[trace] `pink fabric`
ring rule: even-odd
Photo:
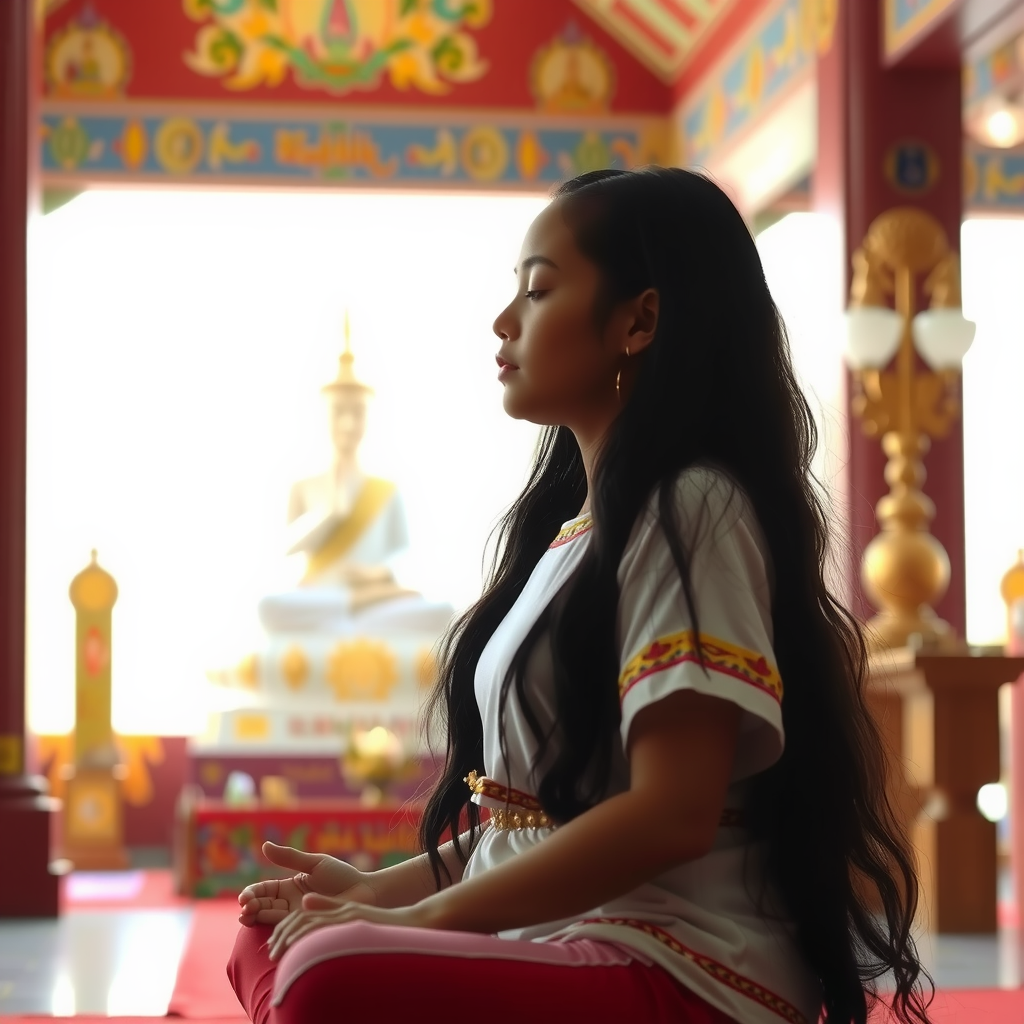
[[[268,960],[267,945],[271,927],[241,927],[228,968],[228,976],[242,1006],[254,1024],[290,1024],[371,1019],[415,1020],[417,1024],[450,1024],[455,1005],[485,1006],[488,1024],[578,1020],[593,1022],[645,1021],[649,1024],[735,1024],[731,1019],[681,986],[669,973],[657,966],[638,961],[633,953],[611,943],[588,940],[543,944],[468,933],[444,932],[356,922],[322,929],[297,942],[278,963]]]

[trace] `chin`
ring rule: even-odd
[[[527,421],[539,426],[552,426],[554,422],[550,416],[544,414],[541,409],[513,393],[507,387],[503,396],[503,407],[505,412],[510,418]]]
[[[502,402],[505,413],[511,418],[519,420],[528,420],[533,421],[529,401],[524,401],[523,396],[516,394],[514,390],[506,386],[503,395]]]

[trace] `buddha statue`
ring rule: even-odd
[[[373,390],[355,376],[348,320],[346,316],[345,343],[337,378],[322,389],[327,401],[333,456],[331,464],[323,473],[297,481],[291,489],[288,507],[288,555],[305,554],[306,570],[296,590],[265,597],[259,604],[259,620],[268,634],[312,631],[345,632],[347,626],[360,632],[382,629],[415,629],[442,632],[453,614],[450,606],[425,601],[418,592],[404,588],[395,579],[392,563],[408,546],[408,532],[403,503],[395,483],[362,473],[357,453],[365,431],[368,400]]]
[[[189,740],[195,778],[221,779],[210,783],[214,796],[228,767],[259,775],[284,776],[296,783],[299,795],[336,795],[343,783],[338,776],[338,757],[346,750],[347,736],[379,725],[403,739],[410,755],[424,754],[417,726],[423,695],[436,677],[435,645],[451,623],[455,609],[402,586],[395,576],[399,557],[409,544],[403,501],[394,483],[363,473],[358,458],[372,389],[355,376],[347,318],[338,377],[324,388],[334,454],[323,473],[296,482],[290,490],[285,545],[289,554],[305,556],[305,570],[292,590],[267,596],[257,605],[264,636],[231,668],[218,668],[207,673],[215,688],[206,733]]]

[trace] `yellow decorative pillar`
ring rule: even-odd
[[[872,222],[860,250],[854,253],[847,355],[858,391],[850,403],[867,436],[880,439],[888,461],[884,476],[891,490],[877,503],[876,514],[881,529],[864,550],[862,566],[863,589],[879,612],[869,621],[869,640],[875,648],[901,648],[915,635],[923,646],[951,650],[962,646],[952,629],[932,609],[950,583],[950,561],[942,544],[928,531],[936,509],[922,489],[925,478],[923,459],[933,438],[944,438],[959,415],[960,361],[973,339],[974,325],[961,314],[959,262],[940,223],[928,212],[911,206],[887,210]],[[920,312],[915,309],[919,285],[930,297],[930,309]],[[887,296],[894,298],[895,309],[888,307]],[[918,355],[926,366],[918,369]]]
[[[91,564],[74,578],[70,588],[70,599],[76,611],[76,700],[74,762],[69,774],[64,805],[64,855],[80,869],[97,870],[125,868],[129,862],[123,844],[123,810],[120,783],[122,770],[111,722],[111,619],[118,592],[115,580],[99,566],[93,550]]]

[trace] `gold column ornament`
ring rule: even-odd
[[[78,869],[105,870],[128,867],[128,860],[123,844],[123,808],[120,787],[124,773],[115,742],[111,718],[111,630],[112,610],[118,595],[117,582],[97,563],[97,552],[93,551],[90,565],[75,577],[70,588],[70,599],[76,611],[76,681],[74,761],[68,772],[63,831],[64,854]]]
[[[864,589],[879,612],[869,622],[869,642],[875,647],[904,647],[916,633],[924,646],[950,649],[959,645],[949,625],[932,610],[949,585],[950,563],[944,547],[928,532],[936,507],[921,490],[926,476],[922,461],[932,439],[946,436],[960,411],[958,390],[960,359],[972,340],[975,327],[960,314],[960,265],[938,220],[915,207],[900,207],[884,212],[871,224],[861,248],[853,256],[854,271],[848,319],[850,334],[848,357],[857,387],[851,405],[868,437],[879,437],[888,460],[884,476],[891,490],[875,507],[881,529],[864,551],[861,576]],[[917,288],[922,276],[924,292],[930,296],[930,309],[915,316]],[[929,368],[916,370],[915,347]],[[894,297],[895,312],[886,305],[889,295]],[[895,366],[886,368],[895,353]]]

